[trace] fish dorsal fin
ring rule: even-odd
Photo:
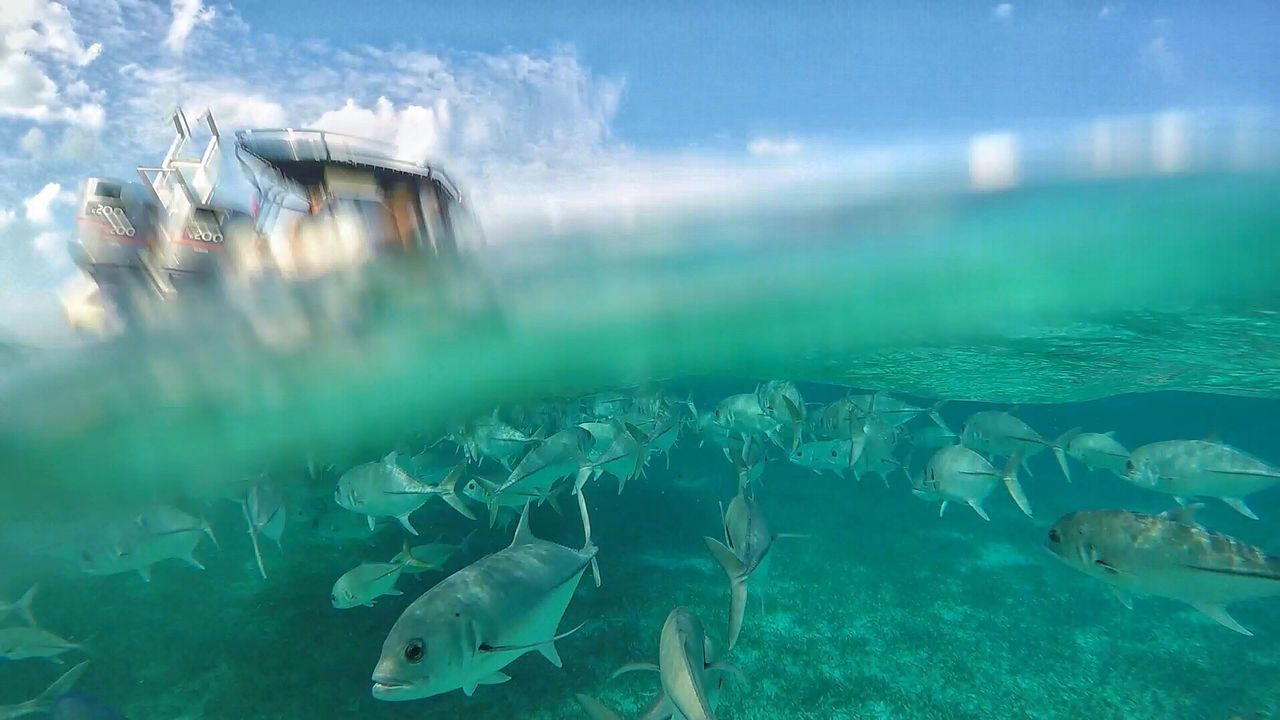
[[[524,507],[516,530],[511,545],[513,547],[521,545],[534,543],[538,540],[532,533],[529,527],[528,517],[530,504],[527,501]]]
[[[1202,503],[1190,503],[1190,504],[1169,510],[1161,514],[1164,518],[1188,525],[1196,525],[1195,516],[1196,512],[1205,505]]]
[[[398,455],[397,451],[393,450],[381,459],[383,463],[389,465],[396,465]]]

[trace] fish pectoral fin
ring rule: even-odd
[[[494,685],[504,683],[511,679],[509,675],[499,671],[496,671],[482,678],[477,681],[477,684],[484,685]]]
[[[659,665],[652,663],[639,662],[635,663],[629,663],[620,667],[611,674],[610,679],[614,679],[623,674],[631,672],[642,671],[660,672]]]
[[[397,518],[404,528],[410,533],[415,536],[419,535],[419,534],[409,521],[409,513],[405,514],[397,517]],[[371,526],[372,524],[372,516],[370,516],[371,520]]]
[[[594,698],[583,694],[576,694],[575,698],[579,704],[591,720],[621,720],[620,716]]]
[[[1225,605],[1206,603],[1191,603],[1192,607],[1224,626],[1241,634],[1252,637],[1253,633],[1238,623],[1227,611]]]
[[[1117,575],[1121,572],[1116,568],[1102,559],[1098,559],[1094,561],[1096,565],[1102,568],[1111,574]]]
[[[478,651],[483,653],[502,652],[521,652],[536,649],[540,650],[543,645],[551,644],[576,632],[587,623],[584,621],[569,631],[556,635],[550,639],[538,642],[520,645],[491,645],[487,643],[483,643],[479,646]]]
[[[725,673],[730,675],[737,679],[741,683],[746,684],[746,677],[742,670],[732,663],[722,661],[709,664],[705,667],[707,671],[716,671]]]
[[[1257,515],[1249,508],[1243,499],[1237,498],[1222,498],[1222,501],[1230,507],[1246,517],[1255,520],[1259,519]]]
[[[375,528],[376,523],[375,518],[371,515],[366,515],[369,528],[371,532],[375,531],[376,527]]]
[[[980,517],[986,521],[990,522],[990,518],[980,503],[976,500],[971,500],[968,504]]]
[[[1132,596],[1127,591],[1111,585],[1111,592],[1126,609],[1133,610],[1133,603]]]

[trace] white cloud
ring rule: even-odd
[[[23,135],[19,141],[19,148],[27,155],[33,157],[38,157],[43,153],[45,145],[45,137],[43,131],[37,127],[32,127]]]
[[[0,231],[14,221],[16,214],[14,210],[8,209],[0,208]]]
[[[72,193],[64,191],[58,182],[50,182],[35,194],[23,200],[26,219],[30,222],[46,226],[54,220],[53,209],[56,204],[74,202],[75,197]]]
[[[1014,11],[1014,7],[1012,3],[1006,3],[997,4],[992,10],[992,16],[999,20],[1009,20],[1012,18]]]
[[[986,191],[1006,189],[1016,186],[1019,181],[1021,163],[1018,139],[1015,134],[1006,132],[975,135],[969,142],[968,160],[970,188]]]
[[[175,54],[181,54],[185,48],[186,42],[194,29],[198,24],[211,22],[217,16],[214,8],[204,8],[201,0],[171,0],[173,18],[164,42],[166,47]]]
[[[795,156],[800,152],[802,148],[799,142],[792,138],[779,139],[759,138],[748,143],[747,148],[748,153],[755,157],[766,157],[779,158]]]
[[[6,4],[0,15],[0,117],[17,117],[38,122],[63,121],[74,123],[101,122],[101,107],[95,116],[86,106],[75,108],[64,106],[55,77],[76,83],[75,77],[99,56],[103,46],[98,42],[85,47],[72,25],[70,14],[64,5],[46,0],[24,0]]]
[[[71,264],[67,249],[66,241],[60,233],[53,231],[42,231],[36,235],[32,241],[32,245],[38,255],[53,268],[69,269]]]

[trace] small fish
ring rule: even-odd
[[[1194,514],[1200,505],[1191,505],[1157,515],[1114,510],[1080,511],[1063,516],[1048,532],[1046,548],[1066,564],[1109,585],[1124,605],[1131,607],[1131,595],[1153,595],[1185,602],[1227,628],[1246,635],[1253,635],[1230,616],[1225,606],[1235,602],[1280,596],[1280,558],[1223,534],[1210,531],[1194,522]]]
[[[281,542],[288,514],[285,505],[283,496],[272,484],[265,482],[255,482],[250,486],[245,500],[241,503],[255,557],[261,575],[265,580],[266,574],[259,541],[259,535],[264,535],[274,540],[278,548],[283,550]]]
[[[62,700],[83,675],[89,665],[89,661],[83,661],[67,671],[42,692],[33,699],[14,705],[0,706],[0,720],[11,720],[38,715],[49,715],[55,720],[115,720],[109,716],[77,715],[56,709],[56,703]]]
[[[148,534],[158,536],[177,532],[192,531],[199,531],[205,533],[217,548],[218,542],[212,527],[206,519],[191,515],[175,507],[167,505],[161,505],[144,510],[136,519],[137,524]]]
[[[1003,472],[999,471],[980,455],[964,446],[951,446],[938,450],[930,459],[918,484],[913,490],[916,495],[931,500],[941,500],[939,516],[943,514],[949,502],[959,502],[968,505],[984,520],[991,520],[983,507],[983,502],[995,488],[998,482],[1003,481],[1010,495],[1028,517],[1032,516],[1031,508],[1018,480],[1017,471],[1022,458],[1020,450],[1015,450],[1007,462]]]
[[[705,633],[699,620],[688,608],[678,607],[669,612],[660,636],[658,669],[663,691],[680,716],[689,720],[715,720],[708,689],[712,683],[708,676],[710,669],[728,669],[728,666],[714,664],[707,658]]]
[[[474,520],[474,515],[457,493],[457,487],[464,466],[459,466],[440,485],[430,486],[410,475],[398,466],[394,451],[380,461],[359,465],[345,472],[339,480],[335,492],[335,500],[341,507],[367,516],[370,529],[374,529],[376,517],[395,517],[410,534],[419,535],[409,520],[409,515],[433,497],[439,497],[464,516]]]
[[[516,490],[500,491],[503,482],[477,476],[469,478],[462,488],[462,493],[467,497],[487,507],[489,511],[489,526],[493,528],[501,509],[505,508],[519,511],[528,502],[537,502],[541,500],[541,495]]]
[[[584,456],[587,462],[580,465],[575,483],[575,492],[581,489],[587,481],[597,479],[606,472],[618,478],[618,493],[622,492],[627,481],[639,476],[642,472],[649,453],[647,447],[648,437],[635,425],[615,419],[607,423],[585,423],[578,425],[591,434],[592,440]]]
[[[58,656],[72,650],[82,649],[80,646],[42,629],[33,627],[14,627],[0,630],[0,658],[11,660],[38,658],[48,659],[61,665],[62,661]]]
[[[854,464],[850,458],[852,441],[848,439],[834,439],[813,441],[801,444],[787,457],[791,462],[819,474],[829,472],[841,476]]]
[[[179,559],[200,570],[206,569],[193,555],[205,531],[196,528],[170,531],[164,534],[153,535],[134,523],[110,527],[104,536],[82,548],[80,555],[81,569],[88,574],[104,576],[136,571],[147,583],[151,578],[151,567],[158,562],[170,559]]]
[[[1008,458],[1016,451],[1020,450],[1024,462],[1039,452],[1052,447],[1052,443],[1046,440],[1024,422],[1011,414],[1003,411],[980,411],[972,415],[966,420],[961,433],[961,441],[964,446],[989,456]]]
[[[551,495],[554,488],[565,478],[575,475],[586,461],[585,456],[594,441],[591,432],[579,426],[572,426],[549,436],[523,457],[499,489],[499,493],[505,493],[514,489],[522,493],[545,499]]]
[[[938,449],[960,443],[960,436],[945,427],[935,424],[931,424],[908,430],[904,438],[912,447],[920,449]]]
[[[335,582],[331,594],[332,606],[338,609],[347,609],[359,606],[372,607],[376,598],[383,596],[398,596],[402,594],[395,586],[404,568],[408,565],[417,561],[409,554],[409,548],[406,541],[403,552],[395,557],[402,559],[386,563],[364,563],[346,572]]]
[[[728,576],[731,594],[728,633],[728,645],[730,649],[735,645],[743,623],[749,583],[759,591],[765,582],[774,541],[783,537],[800,537],[795,535],[772,533],[757,503],[740,490],[721,515],[724,543],[709,537],[704,537],[704,541],[714,558]]]
[[[731,395],[718,404],[714,412],[715,421],[725,427],[731,434],[746,435],[759,435],[770,436],[778,431],[780,424],[763,407],[759,396],[755,392]]]
[[[554,643],[578,629],[559,634],[555,633],[585,570],[594,565],[596,550],[588,529],[583,548],[576,550],[536,538],[529,529],[527,504],[511,545],[456,572],[423,594],[406,609],[388,634],[372,676],[374,699],[393,701],[420,699],[460,689],[470,697],[478,685],[503,683],[511,678],[501,670],[527,652],[538,651],[558,668],[562,664]],[[584,495],[578,495],[580,505],[585,505]]]
[[[1203,440],[1175,440],[1148,444],[1133,450],[1125,466],[1124,477],[1140,487],[1182,498],[1202,496],[1218,498],[1238,512],[1252,519],[1259,519],[1245,503],[1244,497],[1280,483],[1280,469],[1245,452],[1225,444]]]
[[[37,623],[34,617],[33,610],[33,603],[38,587],[37,585],[32,585],[18,600],[11,602],[0,601],[0,617],[11,612],[17,612],[29,626],[36,627]]]
[[[438,542],[410,547],[405,542],[405,548],[391,560],[391,563],[405,563],[404,573],[415,574],[433,570],[437,571],[442,570],[453,556],[460,553],[464,554],[468,553],[476,531],[472,530],[459,545]]]
[[[530,444],[538,442],[540,438],[523,433],[517,428],[501,420],[497,408],[491,416],[478,419],[472,423],[469,439],[474,449],[473,461],[479,464],[483,458],[488,458],[496,461],[509,470],[511,461],[526,450]]]
[[[774,440],[793,453],[803,440],[803,431],[806,426],[807,416],[805,402],[797,387],[792,382],[774,380],[757,387],[756,394],[764,411],[778,426]]]
[[[1129,458],[1129,451],[1114,438],[1112,433],[1086,433],[1075,427],[1062,435],[1054,442],[1053,450],[1065,477],[1071,481],[1070,470],[1067,458],[1073,457],[1091,469],[1100,469],[1109,471],[1123,478],[1125,465]]]

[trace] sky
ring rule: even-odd
[[[440,161],[481,200],[481,215],[522,204],[561,207],[662,200],[658,185],[683,196],[766,171],[775,177],[801,177],[834,148],[884,146],[929,137],[1026,128],[1097,117],[1223,108],[1273,108],[1280,97],[1280,4],[1272,2],[756,2],[529,2],[484,0],[453,3],[260,0],[3,0],[0,11],[0,335],[41,336],[59,322],[54,291],[75,274],[64,249],[73,236],[72,202],[88,174],[133,178],[135,165],[158,161],[171,136],[168,114],[180,104],[193,115],[211,107],[225,132],[244,127],[320,127],[387,140],[403,158]]]

